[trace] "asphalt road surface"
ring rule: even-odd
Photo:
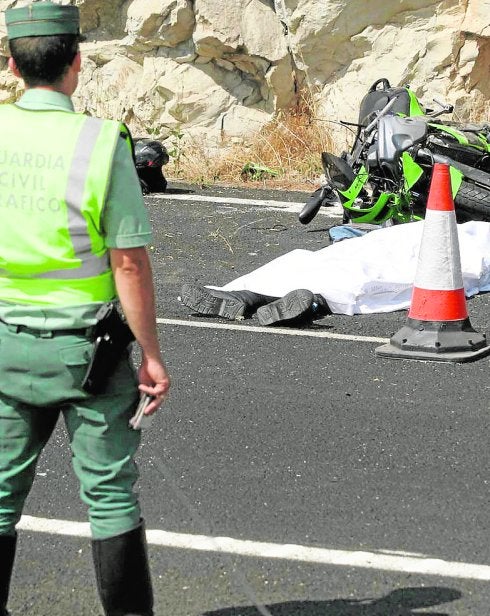
[[[490,610],[489,483],[488,427],[490,358],[460,364],[388,360],[375,356],[375,347],[405,324],[406,312],[354,317],[330,315],[308,328],[283,331],[258,327],[255,318],[236,323],[193,315],[177,299],[183,281],[221,285],[294,248],[318,249],[328,244],[327,228],[341,221],[321,213],[307,228],[297,222],[297,211],[306,194],[171,186],[168,194],[147,198],[154,228],[153,257],[162,348],[174,382],[168,402],[145,433],[138,458],[141,474],[139,489],[147,525],[158,616],[416,616],[489,616]],[[60,425],[39,463],[36,482],[21,521],[19,553],[12,586],[11,607],[13,616],[99,616],[102,612],[95,592],[85,508],[79,500],[64,431]],[[489,296],[481,295],[468,301],[471,324],[479,332],[489,329]]]

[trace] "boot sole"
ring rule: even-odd
[[[246,306],[244,302],[236,298],[222,298],[214,296],[209,289],[196,285],[184,284],[181,290],[181,302],[189,308],[200,314],[215,316],[220,316],[227,319],[232,320],[243,318],[246,310]]]
[[[307,290],[302,289],[292,291],[283,297],[271,303],[264,305],[257,310],[257,316],[260,324],[265,326],[288,321],[299,319],[307,314],[311,308],[314,301],[314,294]]]

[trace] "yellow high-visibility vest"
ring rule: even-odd
[[[56,110],[27,110],[11,104],[0,106],[0,256],[0,301],[24,304],[62,306],[110,301],[116,293],[102,226],[102,213],[109,186],[113,158],[118,140],[125,127],[117,122],[89,117],[81,114]]]

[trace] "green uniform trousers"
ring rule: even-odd
[[[139,444],[140,433],[127,426],[129,419],[134,411],[139,397],[135,372],[128,353],[119,363],[103,395],[92,396],[81,390],[80,384],[89,362],[92,344],[84,335],[75,335],[57,332],[39,333],[22,327],[10,326],[0,323],[0,535],[12,534],[21,516],[24,503],[33,483],[37,460],[52,433],[60,414],[64,417],[72,454],[73,469],[80,483],[80,496],[87,505],[92,534],[96,540],[122,534],[138,526],[141,517],[138,499],[133,489],[138,474],[134,456]],[[43,510],[32,513],[43,517]]]

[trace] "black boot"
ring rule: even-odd
[[[182,286],[180,299],[183,304],[197,313],[214,316],[220,316],[232,320],[250,317],[259,307],[273,301],[278,298],[243,290],[230,292],[212,289],[194,284],[185,284]]]
[[[7,610],[7,605],[10,583],[15,555],[17,539],[17,535],[0,535],[0,616],[9,616],[9,612]]]
[[[299,289],[290,292],[285,296],[263,306],[257,310],[257,317],[261,325],[270,325],[277,324],[285,326],[303,326],[309,324],[314,320],[331,313],[326,301],[321,295],[313,293],[304,289]]]
[[[110,538],[92,541],[92,549],[98,590],[104,610],[106,616],[153,616],[153,595],[147,555],[146,541],[143,521],[138,527],[124,534]]]

